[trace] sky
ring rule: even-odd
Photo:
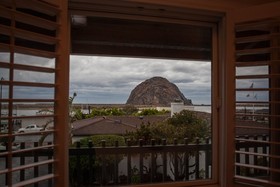
[[[187,99],[191,99],[193,104],[211,104],[211,63],[204,61],[191,61],[175,60],[134,58],[112,57],[90,56],[70,56],[70,97],[74,92],[78,94],[73,103],[96,104],[125,104],[131,92],[137,85],[146,80],[156,76],[164,77],[177,86]],[[54,99],[54,88],[46,88],[28,87],[14,86],[14,92],[13,97],[17,99],[23,98],[30,99]],[[14,70],[14,81],[35,82],[54,83],[55,78],[53,73],[39,73],[30,71]],[[15,54],[15,63],[44,67],[55,68],[55,61],[50,59],[19,54]],[[269,100],[267,91],[260,92],[248,91],[243,92],[238,92],[236,96],[237,100],[241,101],[243,100],[248,101],[252,100],[265,101]],[[253,79],[251,80],[241,79],[236,81],[237,88],[249,88],[252,86],[255,88],[268,88],[269,84],[268,79]],[[256,67],[244,67],[236,69],[236,75],[264,74],[268,74],[268,68],[264,66]],[[9,78],[9,70],[5,68],[0,68],[0,76],[7,81]],[[1,52],[0,57],[0,62],[9,62],[9,55]],[[0,85],[3,89],[2,94],[2,98],[8,98],[8,86]]]
[[[98,57],[94,56],[90,57],[82,56],[71,56],[70,85],[70,94],[77,93],[77,97],[75,98],[75,102],[80,103],[116,104],[122,104],[126,103],[131,91],[139,84],[147,79],[157,76],[163,77],[176,84],[185,97],[192,100],[193,104],[210,104],[211,90],[211,62],[191,61],[155,59],[128,58],[116,57]]]
[[[210,104],[211,90],[211,62],[172,60],[113,57],[83,56],[70,56],[70,97],[74,92],[78,94],[73,103],[111,104],[122,104],[126,103],[131,91],[140,83],[155,76],[160,76],[166,78],[177,86],[187,99],[191,99],[194,104]],[[32,99],[53,99],[54,88],[25,87],[15,86],[13,97],[17,99],[21,98]],[[14,70],[14,81],[34,82],[53,83],[55,79],[54,74],[45,73],[41,73],[30,71]],[[20,64],[52,68],[55,68],[55,61],[52,59],[30,56],[21,54],[15,54],[15,62]],[[0,68],[0,76],[6,80],[9,80],[9,70],[4,68]],[[0,61],[5,62],[9,62],[9,54],[0,53]],[[8,86],[3,86],[2,98],[8,98]]]

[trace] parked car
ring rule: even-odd
[[[41,127],[39,127],[35,124],[31,124],[23,128],[21,128],[17,131],[20,133],[29,132],[36,132],[45,130]]]

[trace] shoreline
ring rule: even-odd
[[[78,108],[82,108],[84,109],[89,107],[90,106],[92,108],[100,108],[109,107],[118,108],[122,108],[126,106],[133,106],[137,108],[154,107],[171,107],[169,106],[145,105],[138,105],[120,104],[98,104],[88,103],[90,104],[82,103],[75,103],[74,102],[73,107]],[[28,109],[49,108],[53,108],[54,105],[53,104],[37,103],[35,104],[15,104],[13,105],[13,109]],[[212,106],[209,104],[194,104],[189,106],[203,106],[207,107]],[[8,109],[8,105],[4,104],[2,104],[2,109]]]

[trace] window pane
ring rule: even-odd
[[[87,118],[88,122],[84,120],[73,121],[73,146],[77,146],[77,141],[81,141],[81,146],[85,148],[91,138],[96,154],[96,165],[92,166],[96,175],[93,179],[95,183],[104,184],[111,182],[117,184],[132,184],[198,180],[212,178],[212,143],[211,139],[212,133],[212,102],[212,63],[205,61],[194,61],[128,58],[71,56],[70,93],[76,93],[73,108],[80,110],[82,118]],[[166,106],[161,103],[162,95],[167,99],[171,91],[167,91],[171,85],[176,85],[180,93],[185,96],[181,98],[174,97]],[[76,169],[77,159],[74,155],[70,155],[70,173]],[[115,146],[114,139],[116,135],[123,140],[123,144],[119,143],[117,147],[123,147],[115,152],[111,152]],[[136,112],[124,113],[127,106],[134,107]],[[104,138],[104,149],[99,142]],[[79,180],[73,176],[73,182]],[[85,127],[84,123],[93,124]],[[82,134],[88,137],[81,139]],[[184,97],[188,102],[182,102]],[[104,155],[102,149],[107,151]],[[121,134],[119,129],[124,129]],[[143,99],[138,100],[138,96]],[[119,126],[115,130],[115,125]],[[112,138],[109,141],[108,136]]]

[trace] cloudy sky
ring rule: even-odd
[[[70,94],[77,92],[78,96],[76,97],[75,102],[82,103],[126,103],[130,93],[135,86],[146,80],[155,76],[160,76],[166,78],[171,82],[177,85],[186,98],[191,99],[194,104],[210,104],[211,84],[211,78],[210,74],[211,70],[211,62],[189,61],[155,59],[120,58],[112,57],[91,57],[71,56],[70,87]]]
[[[76,91],[77,96],[74,102],[79,103],[114,104],[122,104],[126,103],[130,93],[137,85],[146,80],[155,76],[160,76],[165,78],[176,85],[187,98],[192,100],[193,104],[210,104],[211,92],[211,62],[192,61],[151,59],[125,58],[116,57],[76,56],[71,56],[70,61],[70,96]],[[14,98],[39,99],[54,99],[54,92],[53,88],[43,88],[14,86]],[[35,82],[54,83],[54,74],[46,73],[41,73],[29,71],[22,71],[14,70],[14,81]],[[35,66],[54,67],[55,63],[53,59],[48,59],[37,57],[31,57],[26,55],[18,54],[15,57],[15,63],[25,64]],[[268,95],[267,91],[256,92],[252,91],[243,91],[236,94],[237,100],[249,100],[268,101]],[[248,88],[253,85],[254,88],[269,88],[268,79],[253,79],[251,80],[241,79],[236,81],[237,88]],[[268,74],[268,68],[264,66],[256,67],[244,67],[236,69],[236,75],[264,74]],[[9,70],[5,68],[0,68],[0,76],[6,80],[9,80]],[[9,55],[1,52],[0,57],[0,62],[9,62]],[[8,98],[8,86],[3,85],[2,98]]]
[[[176,85],[187,98],[192,100],[193,104],[210,104],[211,92],[211,62],[192,61],[151,59],[125,58],[116,57],[76,56],[71,56],[70,61],[70,96],[76,91],[77,96],[74,102],[79,103],[114,104],[122,104],[126,103],[130,93],[137,85],[146,80],[155,76],[160,76],[165,78]],[[39,99],[54,99],[54,92],[53,88],[43,88],[14,86],[14,98]],[[22,71],[14,70],[14,81],[35,82],[54,83],[54,74],[44,73],[40,73],[29,71]],[[15,57],[15,63],[25,64],[35,66],[54,67],[55,63],[53,59],[48,59],[37,57],[31,57],[26,55],[18,54]],[[267,91],[258,92],[250,91],[243,91],[236,94],[237,100],[249,100],[268,101],[268,95]],[[253,79],[251,80],[241,79],[236,81],[237,88],[248,88],[253,85],[254,88],[269,88],[268,79]],[[236,75],[264,74],[268,74],[268,68],[264,66],[236,68]],[[0,67],[0,76],[6,80],[9,80],[9,70]],[[0,57],[0,62],[9,62],[9,55],[1,52]],[[2,98],[8,98],[8,86],[3,85]]]

